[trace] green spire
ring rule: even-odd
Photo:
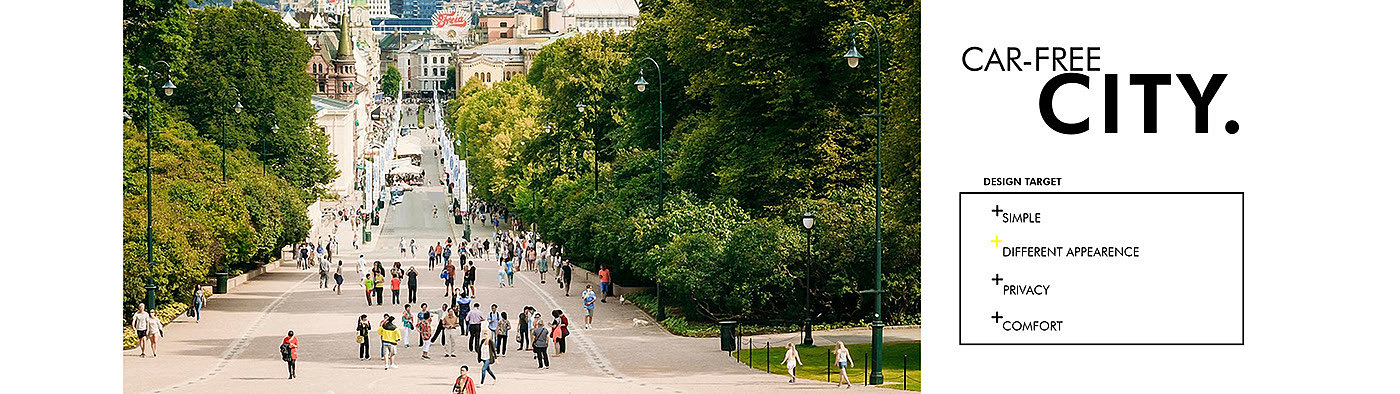
[[[353,57],[351,50],[351,41],[349,30],[350,18],[349,13],[347,10],[342,16],[340,23],[340,29],[339,42],[338,57],[342,59],[352,59]]]

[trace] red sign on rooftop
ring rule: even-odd
[[[469,23],[468,18],[463,15],[458,15],[456,11],[444,13],[440,12],[434,15],[432,19],[436,28],[450,27],[467,27]]]

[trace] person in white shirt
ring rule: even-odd
[[[156,348],[157,336],[163,336],[162,326],[159,318],[152,313],[148,312],[149,318],[147,322],[148,327],[147,334],[151,349],[151,353],[152,357],[157,357]]]
[[[369,271],[366,270],[367,264],[363,254],[358,257],[359,258],[357,262],[357,273],[360,274],[362,280]]]
[[[140,303],[136,312],[132,315],[132,326],[136,333],[138,341],[138,345],[141,349],[140,357],[144,358],[146,351],[147,334],[149,327],[150,314],[146,311],[144,303]],[[154,354],[154,346],[153,351]]]

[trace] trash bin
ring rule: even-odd
[[[220,272],[216,274],[216,284],[214,290],[215,294],[227,294],[229,274],[226,272]]]
[[[371,232],[367,229],[363,230],[363,235],[362,242],[367,243],[371,241]]]
[[[736,335],[738,323],[737,321],[722,321],[718,323],[720,327],[721,351],[732,351],[736,350]]]
[[[462,224],[463,220],[461,215],[459,214],[454,214],[454,218],[455,224]]]
[[[378,213],[375,213],[372,218],[372,225],[376,225],[376,226],[380,224],[380,218]]]

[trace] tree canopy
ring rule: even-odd
[[[882,144],[885,308],[887,322],[917,322],[919,310],[919,146],[918,1],[755,1],[673,0],[643,4],[641,23],[633,33],[583,33],[554,41],[539,51],[526,78],[497,83],[492,88],[468,87],[446,108],[480,198],[505,205],[528,222],[535,222],[547,240],[562,243],[574,261],[588,267],[610,265],[620,283],[639,285],[662,283],[664,303],[680,309],[688,319],[798,320],[808,278],[818,321],[869,320],[874,300],[858,291],[874,288],[876,124],[867,114],[875,112],[877,77],[884,90]],[[806,258],[807,234],[797,223],[804,211],[819,218],[811,236],[813,257]],[[849,68],[841,57],[854,40],[868,59],[858,68]],[[872,31],[852,25],[866,19],[881,31],[878,44]],[[641,74],[650,84],[642,93],[631,84]],[[600,174],[596,185],[590,173],[595,164]],[[659,144],[665,141],[664,166]],[[664,205],[657,207],[664,184]]]

